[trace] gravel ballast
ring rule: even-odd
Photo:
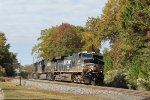
[[[77,86],[65,85],[59,84],[40,82],[36,81],[22,80],[22,85],[24,85],[30,87],[38,88],[43,89],[55,91],[64,92],[78,94],[95,94],[107,97],[112,99],[113,100],[150,100],[150,99],[146,99],[146,97],[138,96],[131,95],[125,94],[120,93],[118,92],[107,90],[95,89],[91,88],[87,88],[76,85]],[[21,82],[17,79],[12,80],[12,82],[18,84]]]

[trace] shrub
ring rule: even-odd
[[[27,79],[29,74],[29,73],[25,71],[21,71],[21,73],[19,73],[19,77],[20,76],[23,78]]]
[[[105,82],[107,86],[111,86],[121,88],[128,88],[128,85],[126,80],[125,79],[126,76],[124,72],[123,71],[118,69],[119,70],[115,70],[109,71],[108,72],[105,78]]]
[[[131,88],[135,89],[150,90],[150,66],[148,62],[150,61],[147,59],[142,58],[138,57],[135,57],[130,63],[126,69],[127,76],[126,79],[130,85],[131,87]]]
[[[138,78],[137,81],[137,89],[142,90],[150,90],[150,81],[140,78]]]

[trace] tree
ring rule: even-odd
[[[150,49],[149,51],[147,44],[148,46],[147,32],[148,31],[150,30],[150,1],[148,0],[126,0],[126,5],[122,12],[121,19],[121,23],[122,31],[120,35],[121,39],[122,39],[121,46],[122,54],[121,56],[122,60],[122,64],[127,67],[128,67],[128,70],[132,70],[133,72],[132,72],[134,75],[135,73],[137,77],[136,78],[132,77],[131,78],[131,72],[126,75],[128,76],[127,78],[131,84],[134,83],[138,88],[138,81],[136,80],[142,79],[146,80],[142,83],[145,84],[146,84],[150,85],[149,81],[150,73],[150,63],[149,65],[150,60],[149,55],[150,57]],[[150,87],[146,87],[146,85],[145,86],[144,88],[150,89]],[[135,69],[136,67],[137,71],[134,71],[131,69]]]
[[[150,23],[149,4],[149,0],[142,1],[140,0],[134,1],[129,1],[127,0],[127,4],[122,13],[121,22],[122,27],[122,31],[120,35],[122,39],[122,44],[121,48],[124,52],[125,59],[131,58],[136,55],[137,55],[137,53],[141,51],[142,52],[141,50],[145,48],[145,42],[147,45],[147,37],[146,39],[147,31],[149,31],[150,29]]]
[[[101,16],[96,18],[90,18],[88,21],[88,26],[92,31],[93,32],[99,35],[100,41],[105,41],[109,40],[111,45],[110,47],[110,51],[105,52],[104,54],[105,62],[107,66],[106,70],[109,71],[114,70],[122,72],[120,73],[125,73],[126,77],[126,79],[129,83],[131,85],[136,88],[136,87],[139,88],[138,84],[142,85],[143,86],[148,89],[149,82],[150,76],[149,71],[150,73],[150,63],[149,65],[150,60],[149,55],[150,57],[150,50],[148,46],[149,42],[149,40],[146,36],[147,31],[150,31],[150,1],[148,0],[108,0],[108,1],[105,6],[103,12]],[[108,59],[110,62],[112,63],[108,63]],[[143,80],[141,81],[140,79],[144,79],[144,82]],[[118,75],[120,74],[115,74]]]
[[[0,76],[4,76],[5,74],[5,70],[1,65],[0,67]]]
[[[101,38],[97,31],[97,26],[98,28],[97,24],[98,26],[97,22],[99,21],[99,17],[95,18],[93,17],[89,17],[86,23],[85,30],[82,34],[81,37],[82,37],[82,41],[83,45],[82,50],[93,51],[97,53],[99,53],[100,44]]]
[[[122,65],[118,63],[120,62],[120,57],[121,51],[120,46],[121,42],[120,35],[119,35],[121,31],[120,21],[121,19],[121,12],[123,8],[126,1],[124,0],[108,0],[108,1],[105,6],[101,15],[102,16],[100,16],[96,18],[89,18],[87,24],[89,28],[90,25],[90,28],[94,34],[94,39],[100,46],[100,42],[106,41],[110,41],[110,51],[107,52],[107,55],[111,62],[112,62],[112,66],[109,66],[111,70],[119,68]]]
[[[41,35],[38,40],[41,42],[37,45],[33,47],[33,52],[39,51],[38,52],[40,57],[48,59],[48,58],[52,58],[58,56],[70,55],[71,54],[74,52],[76,52],[80,51],[81,45],[82,47],[81,38],[81,33],[85,30],[82,27],[78,26],[71,25],[67,23],[62,23],[62,24],[58,26],[54,26],[49,29],[44,29],[46,30],[41,31]]]
[[[83,42],[82,50],[85,51],[90,51],[99,52],[98,47],[99,49],[99,46],[95,45],[99,43],[100,44],[98,40],[96,39],[94,34],[91,32],[83,32],[82,35],[82,44]]]
[[[104,70],[104,74],[107,75],[107,72],[113,69],[112,66],[113,68],[112,61],[112,60],[109,55],[109,50],[108,50],[105,48],[103,52],[103,59],[105,63],[103,64],[105,64],[104,67],[105,65]]]
[[[96,24],[97,28],[96,26],[97,31],[102,38],[102,40],[109,40],[111,44],[112,43],[113,44],[114,43],[116,38],[118,38],[120,31],[120,26],[119,24],[121,16],[121,11],[123,8],[125,4],[125,0],[108,0],[108,1],[105,6],[103,10],[103,12],[100,17],[98,21],[97,22],[97,26]]]
[[[55,26],[51,27],[53,28],[43,30],[41,31],[41,35],[38,39],[38,41],[41,41],[39,43],[32,48],[32,54],[35,54],[37,58],[53,58],[55,55],[54,51],[55,53],[55,46],[56,48],[55,43],[55,38],[57,37],[54,36],[58,29],[58,26],[53,27]]]
[[[62,54],[63,55],[69,55],[75,52],[79,52],[81,48],[82,45],[81,40],[80,33],[82,32],[78,33],[79,29],[78,31],[75,26],[71,26],[73,27],[67,29],[63,31],[62,35],[62,39],[60,41],[61,44],[58,46],[61,47],[60,51]]]
[[[12,76],[14,74],[13,63],[16,63],[17,61],[16,56],[17,55],[9,51],[9,49],[10,45],[6,43],[7,40],[4,33],[0,32],[0,65],[4,68],[5,68],[6,75],[8,76]]]
[[[109,58],[110,57],[112,64],[111,68],[113,69],[111,70],[122,68],[122,65],[120,63],[121,56],[120,56],[122,52],[120,48],[121,43],[121,39],[120,38],[116,38],[114,42],[110,47],[111,48],[109,52],[108,53]]]
[[[24,68],[21,70],[24,70],[28,72],[29,73],[31,73],[33,68],[33,64],[29,64],[31,65],[23,65],[25,66],[21,68]]]

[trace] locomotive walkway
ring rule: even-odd
[[[58,82],[54,81],[40,80],[24,80],[23,79],[22,84],[26,86],[39,88],[51,90],[55,91],[66,92],[77,94],[94,94],[99,95],[103,97],[111,98],[108,100],[150,100],[150,92],[148,91],[138,91],[126,89],[114,88],[107,87],[95,86],[79,84],[72,83]],[[19,84],[19,80],[15,79],[12,82]]]

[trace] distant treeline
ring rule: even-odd
[[[104,49],[105,73],[105,84],[109,86],[121,87],[126,88],[141,89],[150,90],[150,39],[147,35],[150,30],[150,0],[108,0],[105,6],[101,15],[97,17],[89,17],[84,27],[72,25],[67,23],[62,23],[61,25],[50,27],[52,28],[42,30],[41,35],[38,39],[38,44],[33,47],[32,51],[34,55],[38,55],[35,57],[48,58],[52,58],[58,56],[67,55],[80,51],[85,50],[98,52],[98,51],[101,46],[100,44],[105,41],[110,41],[110,49]]]

